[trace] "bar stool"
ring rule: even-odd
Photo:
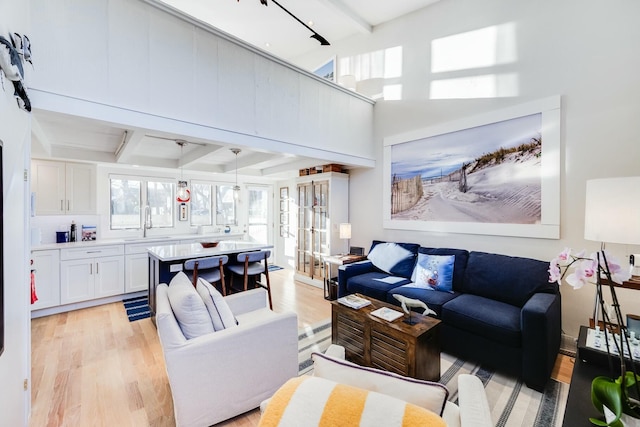
[[[236,275],[243,275],[244,281],[244,290],[246,291],[248,287],[248,280],[249,276],[256,276],[255,285],[265,288],[268,294],[269,304],[270,309],[273,309],[269,275],[268,270],[268,262],[267,260],[270,255],[270,250],[261,250],[241,253],[237,255],[237,261],[241,264],[231,264],[226,268]],[[261,274],[264,274],[266,279],[266,284],[259,281]],[[232,276],[231,289],[233,286],[233,278]]]
[[[226,296],[226,287],[224,277],[224,271],[223,267],[228,261],[228,256],[224,255],[216,256],[186,260],[183,265],[183,269],[187,271],[193,270],[192,277],[193,286],[196,288],[198,277],[200,277],[212,284],[219,281],[221,283],[222,295]]]

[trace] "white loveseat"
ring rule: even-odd
[[[295,313],[275,313],[268,308],[265,289],[256,289],[223,297],[237,320],[237,326],[209,333],[190,339],[186,339],[172,310],[166,284],[159,284],[156,291],[156,322],[164,357],[174,405],[176,426],[208,426],[236,416],[259,406],[262,401],[271,396],[284,382],[298,374],[298,350],[297,317]]]

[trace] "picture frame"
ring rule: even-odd
[[[288,226],[282,225],[280,227],[280,237],[288,237],[288,230],[289,230]]]
[[[283,199],[288,199],[289,195],[289,188],[287,187],[281,187],[280,190],[280,198]]]
[[[289,200],[287,199],[281,199],[280,202],[280,211],[283,212],[288,212],[289,208]]]
[[[383,149],[383,227],[393,229],[557,239],[560,235],[560,135],[561,108],[560,96],[554,96],[523,104],[384,138]],[[484,143],[486,134],[492,136],[493,125],[499,138],[503,136],[501,129],[509,126],[511,119],[516,124],[530,116],[539,120],[539,136],[538,167],[535,173],[537,185],[537,215],[535,219],[494,221],[497,209],[471,202],[472,197],[479,198],[478,194],[464,194],[451,183],[445,184],[443,178],[455,175],[436,162],[442,159],[452,159],[457,162],[460,171],[470,171],[484,154],[475,146]],[[414,153],[421,153],[421,157],[411,159],[414,186],[417,190],[414,199],[419,201],[403,202],[399,206],[392,200],[394,192],[400,194],[397,188],[399,181],[408,180],[409,162],[402,166],[402,154],[408,160],[409,144],[419,145],[410,149]],[[425,169],[441,166],[443,170],[438,177],[429,177],[430,173]],[[507,187],[509,183],[503,179],[488,190],[488,197],[498,186]],[[451,215],[453,209],[466,208],[470,215]],[[533,128],[529,127],[516,135],[528,138]],[[478,185],[477,175],[469,178],[469,186]],[[442,197],[442,189],[438,185],[447,185],[448,197]],[[479,220],[478,209],[484,209],[485,219]],[[503,140],[514,142],[515,138],[510,135]],[[502,147],[501,142],[498,138],[496,147]],[[502,148],[496,148],[493,152],[498,153]],[[499,194],[498,199],[507,197]],[[449,178],[454,181],[463,179]]]
[[[318,76],[326,79],[335,83],[336,83],[336,56],[334,55],[329,59],[313,70],[313,73]]]
[[[288,225],[289,221],[289,217],[288,212],[284,212],[280,214],[280,224],[283,225]]]

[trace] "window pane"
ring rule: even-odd
[[[175,184],[168,182],[149,181],[147,184],[147,202],[151,210],[152,222],[154,228],[161,227],[173,227],[173,221],[174,192]]]
[[[233,186],[229,185],[217,185],[216,206],[216,224],[221,225],[226,225],[235,224],[235,201],[233,191]]]
[[[190,204],[191,210],[191,226],[208,225],[212,225],[212,203],[211,190],[212,186],[208,184],[196,183],[192,182],[191,189],[191,200]]]
[[[137,229],[141,228],[140,203],[141,205],[141,183],[139,180],[117,179],[110,179],[111,204],[110,209],[110,229],[128,229],[132,228]]]

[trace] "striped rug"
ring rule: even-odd
[[[132,298],[123,300],[124,305],[129,321],[134,321],[150,317],[150,310],[147,297],[139,297],[137,298]]]
[[[562,423],[568,394],[569,385],[551,379],[542,394],[525,386],[521,381],[484,368],[479,365],[459,359],[447,354],[441,353],[441,377],[440,382],[446,385],[450,392],[450,400],[456,403],[458,399],[457,388],[457,376],[464,373],[469,373],[478,376],[484,384],[493,420],[497,427],[521,426],[526,427],[560,427]],[[299,330],[299,375],[311,373],[313,366],[310,358],[312,352],[324,352],[331,343],[331,326],[330,319],[326,320]]]

